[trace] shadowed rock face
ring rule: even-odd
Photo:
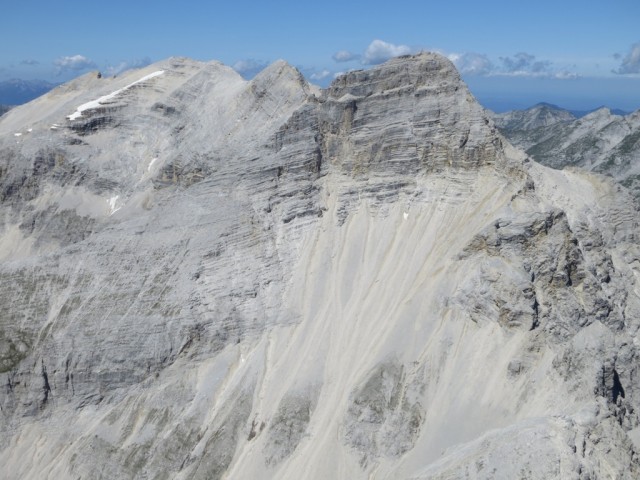
[[[0,467],[5,478],[451,478],[473,473],[477,478],[597,478],[608,475],[631,479],[638,475],[638,345],[638,217],[627,194],[604,179],[583,173],[549,170],[529,160],[503,140],[447,60],[433,53],[397,58],[371,70],[347,73],[323,91],[306,83],[298,71],[279,60],[248,83],[224,65],[173,58],[111,80],[86,75],[4,115],[0,121],[0,248],[2,279],[0,286]]]

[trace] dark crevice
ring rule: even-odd
[[[572,275],[572,271],[573,269],[571,264],[567,263],[565,266],[565,271],[567,280],[566,282],[566,286],[572,286],[573,284]]]
[[[41,403],[41,407],[44,407],[48,401],[51,390],[51,388],[49,382],[46,368],[42,362],[42,371],[41,371],[43,382],[43,398]]]
[[[535,298],[534,296],[534,301],[532,307],[532,308],[534,312],[532,324],[530,330],[532,330],[536,329],[539,325],[539,303],[536,296]]]
[[[614,403],[616,403],[619,397],[625,398],[625,392],[623,387],[621,384],[617,371],[614,368],[613,373],[613,384],[611,393],[612,397]]]

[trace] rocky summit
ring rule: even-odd
[[[425,52],[338,77],[326,91],[315,88],[287,63],[278,61],[248,82],[223,64],[174,58],[109,79],[90,73],[0,117],[0,477],[7,479],[389,479],[554,479],[639,478],[640,272],[639,217],[629,191],[606,178],[576,169],[558,171],[539,165],[503,139],[446,58]]]

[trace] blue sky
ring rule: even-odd
[[[344,2],[329,0],[314,2],[287,1],[257,2],[223,2],[111,0],[107,2],[64,0],[57,2],[35,0],[3,4],[0,37],[0,81],[11,78],[38,79],[62,82],[94,68],[111,74],[172,56],[184,56],[202,60],[219,60],[248,74],[281,57],[297,67],[311,80],[325,86],[337,72],[368,67],[393,55],[433,49],[452,58],[475,95],[488,106],[500,110],[511,106],[524,107],[543,100],[578,110],[604,105],[631,110],[640,108],[640,2],[636,0],[538,0],[534,2],[496,1],[484,2],[460,0],[454,2],[397,0],[391,3],[376,0]]]

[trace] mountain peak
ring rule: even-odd
[[[605,118],[614,116],[609,108],[605,106],[602,106],[581,117],[581,120],[588,122],[590,121],[601,120]]]
[[[406,88],[417,89],[428,86],[433,87],[440,83],[445,83],[455,86],[461,84],[460,77],[453,63],[443,56],[435,53],[423,52],[415,55],[407,55],[394,58],[382,64],[367,70],[358,70],[345,73],[334,79],[326,91],[328,95],[335,98],[339,98],[347,94],[362,97],[374,94],[386,92],[399,88]]]
[[[300,86],[305,85],[308,83],[300,71],[284,60],[279,59],[269,65],[259,72],[251,81],[253,83],[268,86],[273,83],[284,82],[290,82]]]
[[[531,109],[540,107],[544,107],[549,108],[555,110],[565,110],[563,109],[557,105],[546,102],[540,102],[529,108]]]
[[[542,102],[523,110],[518,110],[497,114],[493,114],[494,121],[498,127],[506,131],[514,132],[517,131],[528,131],[537,128],[544,127],[567,122],[574,120],[575,116],[567,110],[552,104]]]

